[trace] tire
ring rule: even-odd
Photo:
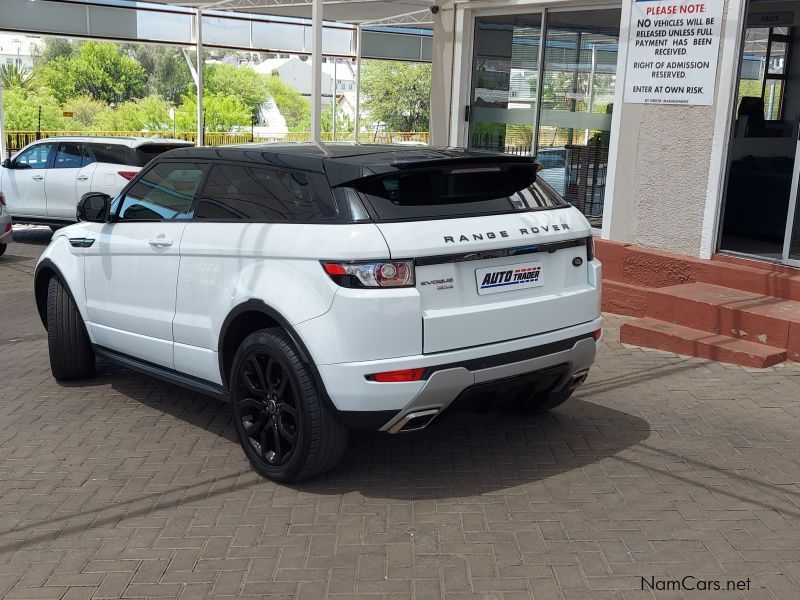
[[[1,256],[5,253],[7,248],[7,244],[0,244],[0,256]]]
[[[231,371],[230,388],[230,401],[238,439],[253,469],[266,478],[281,482],[296,482],[319,475],[333,468],[340,460],[346,448],[349,433],[323,401],[307,365],[300,359],[298,351],[288,335],[280,327],[258,331],[248,336],[237,350]]]
[[[95,356],[81,316],[64,284],[56,277],[52,277],[48,284],[47,315],[48,348],[52,374],[57,381],[64,381],[91,378],[95,371]]]

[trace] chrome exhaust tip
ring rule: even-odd
[[[388,433],[393,434],[410,432],[422,430],[427,427],[440,412],[439,408],[419,411],[413,411],[406,414],[395,423],[388,429]]]

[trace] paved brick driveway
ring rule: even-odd
[[[518,419],[456,415],[415,436],[357,435],[342,466],[323,479],[296,486],[274,486],[251,473],[234,438],[226,405],[120,369],[106,367],[88,384],[59,386],[50,378],[44,332],[34,312],[30,288],[34,261],[49,238],[49,230],[18,228],[17,240],[0,262],[0,596],[11,598],[182,598],[231,597],[301,599],[549,599],[800,598],[800,364],[757,371],[624,347],[616,342],[619,319],[609,318],[606,345],[587,385],[575,400],[544,418]],[[721,582],[750,580],[748,592],[642,591],[642,576],[661,588],[686,575]]]

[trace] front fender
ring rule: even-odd
[[[46,326],[47,306],[47,289],[50,278],[56,275],[65,284],[83,320],[87,322],[85,290],[84,285],[83,247],[72,247],[68,235],[60,232],[54,236],[49,245],[41,255],[36,267],[34,275],[34,290],[37,307],[42,323]]]

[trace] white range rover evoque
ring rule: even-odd
[[[302,480],[332,468],[342,456],[350,428],[398,433],[422,429],[446,409],[544,411],[563,403],[586,378],[601,336],[600,297],[601,276],[587,220],[537,178],[534,159],[461,150],[364,145],[292,144],[178,149],[161,155],[131,181],[114,200],[103,194],[89,193],[78,204],[78,224],[59,230],[37,264],[34,296],[48,336],[52,373],[57,380],[89,378],[99,357],[229,401],[239,441],[255,470],[280,482]]]

